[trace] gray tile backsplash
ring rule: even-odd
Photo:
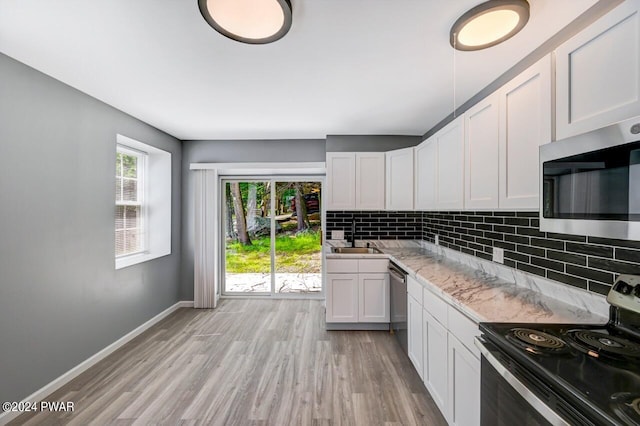
[[[434,212],[383,211],[329,211],[326,218],[328,235],[333,230],[345,230],[345,237],[350,238],[352,216],[356,219],[357,239],[422,239],[433,243],[435,235],[439,235],[439,242],[442,246],[491,261],[493,246],[504,249],[504,264],[510,267],[601,294],[606,294],[619,273],[640,274],[640,241],[615,240],[602,238],[539,232],[538,212],[470,212],[466,211]]]
[[[435,235],[439,235],[440,244],[446,247],[482,258],[491,260],[493,247],[504,248],[505,265],[570,285],[602,294],[606,294],[619,273],[640,274],[640,242],[551,233],[539,232],[538,212],[423,212],[423,239],[433,243]]]
[[[418,240],[422,238],[422,212],[396,211],[328,211],[326,215],[326,229],[328,237],[332,230],[344,230],[346,239],[351,239],[351,229],[352,219],[356,218],[356,237],[359,239],[403,239]]]

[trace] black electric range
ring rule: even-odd
[[[527,425],[640,425],[640,276],[620,275],[606,299],[611,304],[609,323],[590,325],[549,324],[480,323],[482,335],[478,340],[482,355],[482,394],[481,425],[512,424],[516,422]]]

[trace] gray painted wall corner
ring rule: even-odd
[[[175,303],[179,300],[180,235],[181,219],[181,143],[176,139],[142,122],[0,53],[0,200],[0,328],[0,401],[17,401],[31,394]],[[172,251],[171,255],[116,271],[114,263],[114,178],[116,133],[139,140],[172,153]]]

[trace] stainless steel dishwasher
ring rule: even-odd
[[[404,352],[407,353],[408,349],[407,312],[407,273],[397,265],[390,261],[388,270],[390,277],[390,304],[391,302],[390,314],[391,322],[390,327],[391,333],[395,334],[396,338]]]

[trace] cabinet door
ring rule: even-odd
[[[413,148],[399,149],[401,150],[390,151],[386,153],[386,210],[413,210],[413,165]]]
[[[381,152],[373,153],[355,153],[355,159],[356,163],[355,168],[356,172],[355,187],[355,208],[359,210],[383,210],[385,207],[385,154]]]
[[[472,353],[449,332],[448,341],[449,352],[448,361],[448,385],[449,399],[447,420],[450,425],[461,426],[478,426],[480,423],[480,360],[474,357]]]
[[[464,209],[471,209],[498,208],[498,200],[499,142],[499,95],[495,93],[474,106],[464,114],[465,120],[465,193]]]
[[[448,390],[448,360],[448,347],[447,343],[448,335],[446,328],[442,325],[432,316],[427,311],[423,309],[423,369],[424,373],[423,378],[425,385],[441,411],[445,417],[447,412]]]
[[[358,274],[327,274],[326,282],[327,288],[326,311],[326,321],[330,322],[345,323],[358,322]]]
[[[436,202],[437,150],[437,144],[434,138],[431,138],[414,148],[414,161],[415,209],[420,210],[436,209]]]
[[[500,159],[499,208],[504,209],[539,208],[539,146],[551,142],[551,59],[548,55],[504,86],[500,91]]]
[[[382,274],[359,274],[358,282],[359,292],[359,314],[358,318],[359,322],[374,322],[387,323],[390,321],[389,276],[387,272]]]
[[[337,153],[329,152],[327,155],[326,165],[327,181],[326,200],[327,210],[351,210],[355,208],[355,153]]]
[[[463,181],[464,169],[464,116],[460,116],[434,135],[437,146],[437,160],[436,207],[440,210],[460,210],[463,206],[464,180]]]
[[[556,137],[560,139],[594,130],[636,116],[640,113],[640,12],[640,0],[627,0],[559,47],[556,52]]]
[[[423,346],[422,337],[423,339],[422,326],[422,306],[417,300],[410,295],[407,295],[408,299],[407,307],[408,347],[408,355],[420,377],[423,378],[423,358],[422,354]]]

